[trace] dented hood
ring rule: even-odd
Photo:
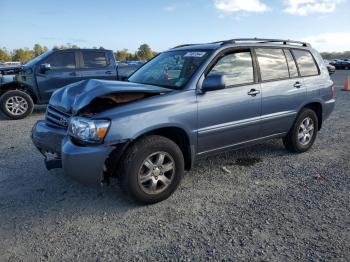
[[[91,80],[85,80],[68,85],[54,92],[50,100],[50,105],[69,113],[76,114],[80,110],[89,104],[95,98],[104,96],[109,94],[118,93],[134,93],[150,93],[148,94],[156,93],[165,93],[173,91],[173,90],[156,86],[127,82],[116,81],[112,81],[89,79]]]

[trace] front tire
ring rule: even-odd
[[[287,150],[291,152],[298,153],[302,153],[308,151],[312,146],[316,138],[318,129],[318,119],[316,114],[312,109],[304,108],[299,114],[293,126],[285,138],[283,138],[283,142]]]
[[[15,120],[18,119],[22,119],[26,117],[32,113],[34,106],[34,104],[32,98],[26,93],[22,91],[18,90],[11,90],[13,91],[8,91],[3,94],[0,98],[0,107],[2,111],[5,115],[11,119]]]
[[[124,192],[125,192],[137,201],[146,204],[152,204],[166,199],[176,190],[179,185],[184,173],[184,158],[182,152],[176,143],[164,137],[155,135],[143,138],[137,141],[128,148],[121,162],[118,174],[120,180],[120,184]]]

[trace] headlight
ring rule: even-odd
[[[108,120],[94,120],[86,118],[80,117],[71,117],[68,129],[68,134],[75,138],[76,138],[84,142],[91,142],[95,143],[102,142],[107,132],[110,125],[110,121]]]

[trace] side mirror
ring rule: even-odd
[[[43,73],[47,73],[45,72],[51,69],[51,65],[47,63],[43,63],[45,64],[41,64],[40,67],[40,72]]]
[[[212,91],[224,89],[226,88],[225,80],[223,75],[217,74],[219,75],[210,75],[205,78],[202,84],[201,91],[202,89],[202,92]]]

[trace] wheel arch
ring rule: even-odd
[[[150,130],[140,135],[136,138],[136,140],[146,136],[155,135],[157,135],[165,137],[171,140],[177,144],[181,150],[183,154],[185,163],[185,170],[190,170],[192,166],[193,162],[193,161],[190,138],[185,130],[179,127],[175,126],[171,126],[167,127],[163,127]]]
[[[159,135],[167,138],[176,143],[179,147],[183,154],[185,163],[185,170],[191,170],[194,160],[194,153],[193,146],[191,146],[190,138],[186,131],[180,127],[174,126],[167,126],[165,127],[160,127],[145,131],[144,133],[139,134],[134,138],[115,145],[116,149],[112,151],[112,152],[106,160],[105,164],[106,166],[105,176],[105,180],[108,181],[109,177],[117,176],[116,172],[118,169],[122,156],[129,147],[138,140],[144,137],[152,135]]]
[[[32,99],[35,104],[37,104],[38,100],[36,96],[29,86],[23,85],[18,84],[20,83],[13,82],[12,83],[8,83],[1,86],[0,89],[0,95],[1,95],[7,92],[7,91],[16,90],[22,91],[28,94]]]
[[[316,101],[314,102],[309,103],[305,105],[304,105],[302,109],[307,108],[312,110],[316,113],[318,120],[318,130],[321,130],[322,125],[323,121],[323,108],[321,102]]]

